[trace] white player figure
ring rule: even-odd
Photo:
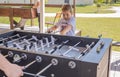
[[[49,44],[48,38],[45,38],[46,43],[47,47],[50,47],[50,42]]]
[[[52,35],[51,38],[51,42],[53,46],[55,44],[55,40],[56,40]]]

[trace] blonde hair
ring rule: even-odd
[[[65,5],[63,5],[62,9],[63,13],[65,11],[70,11],[72,14],[72,9],[71,5],[67,4]]]

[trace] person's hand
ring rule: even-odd
[[[15,64],[7,64],[7,65],[4,71],[7,76],[8,77],[19,77],[23,76],[23,70],[22,72],[23,67],[21,67]]]

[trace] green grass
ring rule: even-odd
[[[9,19],[9,17],[0,17],[0,23],[10,24]],[[33,18],[34,24],[34,25],[38,25],[38,20],[37,22],[38,19],[36,17],[34,20]],[[29,18],[28,21],[27,20],[26,25],[29,25],[27,26],[31,25],[30,22],[31,24],[31,20]],[[20,18],[14,17],[14,18],[17,22],[20,21]]]
[[[76,13],[96,13],[97,9],[96,5],[93,5],[89,6],[76,6]],[[100,12],[98,13],[114,13],[115,11],[110,10],[106,10],[112,7],[107,5],[102,5],[101,9],[100,7]],[[45,10],[45,12],[49,13],[53,13],[54,11],[54,13],[62,11],[61,10],[61,8],[53,7],[46,7]]]
[[[99,34],[103,34],[103,37],[114,38],[114,40],[116,40],[120,41],[120,37],[119,39],[120,36],[116,36],[116,35],[120,35],[120,31],[119,33],[120,27],[120,23],[119,25],[120,18],[77,18],[77,22],[76,20],[77,25],[77,29],[80,29],[84,32],[82,33],[83,35],[90,34],[91,37],[95,37]]]
[[[0,23],[10,24],[9,23],[9,18],[7,17],[0,17]]]
[[[120,2],[115,3],[109,4],[111,6],[120,6]]]
[[[111,38],[116,41],[120,41],[120,30],[119,32],[120,28],[120,22],[119,24],[120,18],[77,18],[77,29],[81,29],[82,31],[82,36],[90,35],[88,36],[92,37],[96,37],[100,34],[104,35],[103,36],[103,38]],[[120,47],[113,47],[113,50],[118,51],[120,51]]]

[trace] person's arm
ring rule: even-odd
[[[2,70],[7,76],[8,77],[19,77],[23,76],[23,71],[22,70],[23,68],[15,64],[11,64],[4,56],[0,54],[0,70]]]
[[[64,29],[59,33],[62,35],[66,35],[66,33],[70,31],[72,28],[72,26],[70,25],[65,26]]]
[[[55,25],[55,26],[52,27],[47,30],[48,33],[50,33],[54,31],[59,27]]]

